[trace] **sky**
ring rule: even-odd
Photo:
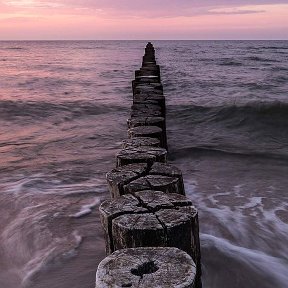
[[[0,40],[111,40],[135,40],[146,40],[211,39],[288,39],[288,0],[140,0],[25,0],[0,0]]]

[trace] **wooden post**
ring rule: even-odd
[[[137,77],[142,76],[155,76],[159,78],[159,83],[160,81],[160,76],[159,69],[152,67],[153,68],[147,67],[145,68],[140,68],[140,69],[135,71],[135,79],[137,79]]]
[[[112,198],[116,198],[121,196],[125,194],[132,193],[143,190],[151,189],[162,191],[166,193],[175,193],[185,195],[182,173],[177,167],[163,163],[155,162],[150,168],[147,163],[139,163],[126,165],[116,168],[112,170],[106,174],[106,178],[108,183],[108,187]]]
[[[106,174],[106,178],[108,185],[109,190],[112,198],[115,198],[125,194],[123,186],[130,183],[132,181],[147,174],[148,167],[148,163],[133,163],[135,164],[130,164],[115,168]]]
[[[136,138],[127,139],[122,141],[122,148],[126,148],[144,146],[150,146],[159,147],[160,145],[160,140],[156,138],[146,137],[134,137]]]
[[[163,147],[167,148],[167,143],[166,126],[166,122],[164,117],[154,117],[140,116],[138,117],[131,117],[131,118],[127,120],[128,128],[132,128],[140,126],[156,126],[162,129],[162,133],[163,143],[162,142]],[[131,138],[134,139],[136,138]]]
[[[129,138],[140,137],[147,137],[156,138],[160,140],[160,146],[166,148],[167,145],[166,140],[166,131],[164,131],[160,128],[156,126],[138,126],[130,129],[128,131]]]
[[[183,194],[182,186],[178,178],[160,175],[147,175],[134,180],[127,184],[123,186],[124,192],[124,194],[132,193],[143,190],[147,190],[151,189],[164,192],[167,193],[172,193]]]
[[[138,94],[144,93],[144,94],[149,92],[152,93],[152,92],[156,94],[157,93],[163,95],[163,88],[162,84],[158,83],[137,83],[134,81],[132,81],[133,95]]]
[[[185,191],[183,178],[181,170],[174,166],[166,163],[164,164],[159,162],[155,162],[152,166],[149,171],[149,175],[159,175],[173,177],[178,178],[179,182],[179,194],[185,195]]]
[[[160,127],[164,132],[166,127],[165,122],[165,118],[163,117],[148,117],[143,116],[141,117],[134,117],[127,120],[128,128],[131,128],[141,126],[155,126]]]
[[[175,247],[184,251],[190,255],[196,264],[197,270],[197,280],[201,274],[199,234],[198,213],[190,200],[183,196],[178,194],[167,194],[158,191],[146,190],[131,194],[124,195],[111,201],[104,201],[100,207],[100,213],[101,221],[105,231],[106,237],[106,253],[110,254],[119,249],[141,247]]]
[[[129,139],[125,140],[122,145],[123,149],[116,155],[116,168],[109,172],[106,176],[112,199],[103,202],[99,208],[101,220],[104,230],[107,255],[114,253],[101,262],[98,268],[96,279],[96,288],[115,287],[158,287],[201,288],[201,261],[199,233],[198,213],[190,200],[186,198],[182,174],[179,169],[166,163],[167,153],[167,143],[165,113],[166,115],[165,99],[161,82],[160,68],[156,63],[154,46],[149,42],[146,46],[141,68],[135,72],[135,79],[132,83],[133,93],[133,104],[131,108],[131,118],[127,120]]]
[[[158,104],[160,107],[161,105],[162,110],[166,111],[165,102],[165,98],[162,94],[158,94],[153,92],[153,93],[138,94],[134,95],[133,99],[133,103],[137,104],[138,103],[145,103],[151,101]]]
[[[154,162],[161,162],[166,163],[167,159],[167,150],[163,148],[150,146],[141,146],[137,147],[131,147],[124,149],[123,149],[118,153],[116,155],[117,163],[117,167],[118,167],[129,164],[138,163],[148,163],[151,167]]]
[[[157,104],[139,103],[135,104],[133,104],[131,108],[132,109],[131,113],[131,117],[154,117],[162,117],[164,116],[162,107]]]
[[[196,269],[195,264],[190,256],[186,253],[176,248],[168,247],[154,247],[149,248],[138,248],[122,249],[115,252],[106,258],[99,264],[96,276],[96,288],[126,287],[143,288],[151,287],[160,288],[171,288],[175,287],[182,288],[193,288],[195,284],[195,279]]]

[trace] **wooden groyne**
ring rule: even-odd
[[[190,200],[185,197],[185,190],[181,171],[176,167],[167,163],[166,110],[165,99],[161,82],[160,68],[155,59],[155,51],[153,45],[149,42],[146,46],[141,68],[135,72],[135,79],[132,83],[133,97],[133,104],[131,108],[131,115],[128,121],[128,139],[123,141],[122,148],[116,156],[116,167],[107,174],[107,180],[112,199],[104,201],[100,207],[100,215],[105,235],[106,251],[107,257],[99,264],[96,276],[96,288],[121,287],[183,287],[201,288],[201,262],[199,234],[198,212]]]

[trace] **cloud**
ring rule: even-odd
[[[36,16],[19,17],[15,17],[7,15],[7,17],[3,18],[0,17],[0,23],[3,23],[8,24],[6,23],[16,24],[35,23],[35,20],[38,20],[43,18]]]
[[[0,38],[5,39],[141,39],[253,39],[287,39],[287,18],[288,0],[155,0],[65,0],[0,0]]]
[[[62,5],[60,1],[49,1],[25,0],[19,1],[13,0],[4,0],[6,1],[2,1],[2,5],[8,9],[12,9],[16,10],[21,9],[28,9],[55,8],[63,7],[63,3]]]
[[[241,14],[239,15],[246,14],[264,13],[267,11],[263,10],[255,10],[243,9],[236,7],[232,7],[234,8],[228,8],[212,9],[208,11],[208,14],[215,15],[234,15]]]
[[[102,10],[107,15],[116,15],[124,17],[143,17],[147,18],[162,17],[179,17],[183,16],[186,17],[209,14],[247,14],[264,12],[261,10],[252,10],[242,9],[238,7],[265,5],[288,4],[288,0],[219,0],[156,0],[108,0],[54,0],[53,2],[72,8],[84,8],[88,10]],[[230,11],[226,9],[231,9]]]
[[[17,10],[22,9],[56,10],[60,11],[69,10],[72,14],[73,10],[82,11],[83,14],[89,14],[101,11],[103,16],[110,17],[116,17],[114,16],[123,17],[162,18],[183,17],[190,17],[199,15],[222,14],[247,14],[265,12],[262,10],[252,9],[240,9],[244,6],[246,6],[274,4],[272,5],[284,3],[288,4],[288,0],[276,0],[276,4],[274,0],[188,0],[140,0],[57,0],[7,0],[5,1],[0,1],[6,5],[6,7],[13,7]]]

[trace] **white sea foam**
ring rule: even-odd
[[[93,208],[95,208],[98,204],[99,206],[100,200],[100,198],[99,197],[95,197],[93,202],[82,206],[79,212],[76,213],[72,215],[70,215],[70,217],[77,218],[79,218],[86,215],[91,213]]]
[[[18,175],[17,179],[5,179],[4,184],[0,182],[0,190],[6,193],[11,193],[15,195],[13,196],[18,196],[26,194],[32,195],[35,194],[39,195],[39,194],[43,193],[46,195],[55,195],[53,194],[67,196],[92,192],[101,193],[108,191],[103,179],[96,178],[92,178],[84,182],[76,183],[66,184],[59,180],[55,179],[55,176],[46,174],[36,173],[38,174],[29,175],[29,177],[22,175]]]
[[[218,190],[213,194],[207,194],[197,190],[197,181],[192,181],[186,187],[187,195],[190,196],[199,211],[200,227],[200,231],[207,234],[226,239],[233,242],[236,245],[262,251],[264,253],[272,255],[276,255],[288,261],[288,248],[287,244],[288,240],[288,224],[280,220],[275,214],[277,210],[285,210],[286,204],[278,200],[272,208],[263,206],[265,200],[271,202],[273,199],[267,199],[267,195],[246,197],[241,194],[241,185],[235,186],[232,192],[223,192]],[[242,200],[238,202],[232,201],[237,198]],[[229,201],[225,202],[227,198]]]
[[[70,237],[59,238],[53,239],[50,245],[49,245],[44,249],[38,251],[34,256],[23,268],[21,272],[23,276],[22,281],[22,287],[25,288],[30,286],[33,280],[33,278],[36,274],[49,268],[50,265],[62,265],[65,260],[73,257],[77,256],[77,249],[81,245],[82,241],[82,237],[76,229],[72,234],[72,239],[67,239]],[[68,243],[70,248],[66,249]],[[63,250],[62,253],[59,253],[59,250]]]
[[[270,283],[274,283],[278,285],[273,287],[283,288],[287,287],[288,279],[288,261],[271,256],[264,253],[263,252],[234,245],[227,240],[210,235],[206,234],[201,234],[200,237],[201,239],[202,249],[205,249],[209,247],[212,247],[217,250],[223,255],[225,255],[246,266],[249,266],[250,270],[264,279],[269,279]]]

